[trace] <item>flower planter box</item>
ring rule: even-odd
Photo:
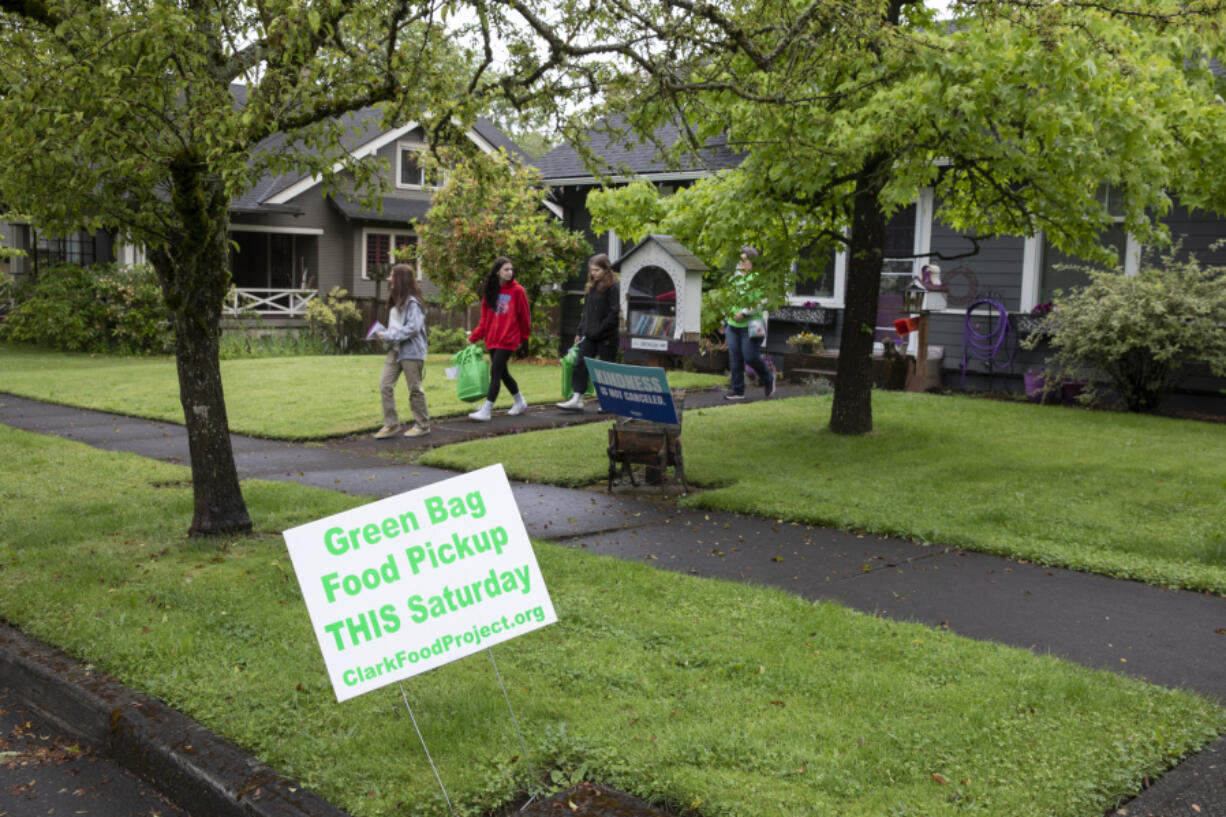
[[[1080,404],[1079,398],[1087,385],[1087,381],[1064,381],[1061,386],[1061,396],[1064,403],[1070,405],[1076,405]]]

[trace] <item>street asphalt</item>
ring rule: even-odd
[[[780,587],[809,599],[832,599],[871,614],[921,622],[974,638],[994,641],[1226,700],[1226,599],[1008,560],[956,549],[717,512],[681,509],[660,496],[675,485],[655,490],[656,498],[618,486],[612,493],[513,482],[513,489],[530,536],[626,559],[648,560],[658,568]],[[63,656],[10,630],[0,630],[0,687],[7,686],[22,703],[162,788],[168,797],[197,815],[336,815],[338,811],[161,704],[122,689],[113,679],[99,680]],[[451,471],[414,465],[402,456],[416,447],[583,422],[610,421],[590,404],[582,415],[538,405],[520,417],[497,415],[489,425],[458,419],[435,421],[429,437],[378,441],[364,436],[311,444],[283,443],[234,435],[233,444],[241,477],[298,482],[361,496],[386,497],[455,475]],[[180,425],[53,405],[0,394],[0,424],[177,463],[188,462],[186,434]],[[1115,813],[1164,817],[1226,817],[1226,740],[1226,735],[1184,762]],[[688,393],[686,410],[722,404],[722,394],[717,390]],[[803,387],[782,386],[774,399],[803,396]],[[115,712],[143,714],[135,725],[115,716]],[[106,694],[90,690],[101,683]]]

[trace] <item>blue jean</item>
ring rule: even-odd
[[[728,349],[732,393],[743,395],[745,390],[745,366],[748,365],[758,376],[764,388],[774,379],[760,355],[761,339],[749,337],[748,327],[725,326],[725,337]]]

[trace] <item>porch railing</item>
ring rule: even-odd
[[[286,317],[303,317],[306,312],[307,304],[318,296],[318,290],[311,289],[233,288],[227,295],[225,309],[229,315],[236,317],[242,314],[253,314]]]

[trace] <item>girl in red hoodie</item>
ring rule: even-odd
[[[498,396],[502,383],[506,384],[513,398],[513,405],[507,414],[518,415],[527,410],[528,404],[520,393],[518,385],[508,371],[508,363],[511,355],[530,335],[530,312],[525,290],[515,279],[513,264],[509,258],[499,257],[494,262],[486,278],[478,325],[469,336],[469,344],[484,339],[491,360],[490,383],[487,399],[477,411],[467,414],[470,419],[481,422],[490,422],[493,405]]]

